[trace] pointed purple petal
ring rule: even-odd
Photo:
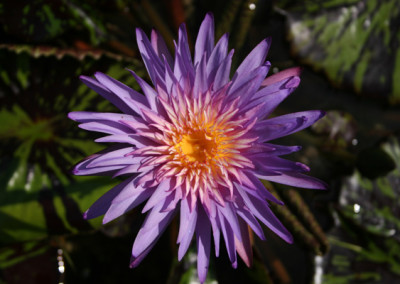
[[[164,86],[164,74],[165,70],[162,62],[160,58],[156,53],[153,47],[145,33],[140,28],[136,28],[136,34],[137,44],[141,54],[142,58],[147,70],[150,77],[152,81],[155,86],[160,85]]]
[[[131,100],[139,102],[139,103],[147,106],[148,105],[145,97],[141,94],[130,88],[124,84],[107,75],[100,72],[96,72],[95,75],[96,79],[104,86],[114,94],[117,96],[126,104],[133,110],[137,113],[140,113],[136,106],[129,102],[131,101],[126,98],[130,98]]]
[[[198,219],[196,229],[197,253],[197,264],[198,276],[201,283],[205,282],[208,270],[209,265],[211,242],[211,228],[209,220],[202,207],[200,205]]]
[[[165,58],[169,66],[172,67],[173,65],[173,59],[170,53],[164,40],[158,31],[153,30],[151,34],[151,43],[154,50],[157,54],[161,61],[165,60],[162,58]]]
[[[261,66],[250,72],[237,78],[236,80],[232,80],[232,84],[229,89],[228,92],[229,99],[232,100],[240,96],[240,105],[246,105],[259,88],[262,81],[269,70],[269,66]]]
[[[277,199],[274,195],[269,192],[258,178],[256,178],[252,172],[244,172],[243,178],[242,181],[243,182],[242,187],[246,192],[260,199],[266,199],[273,202],[278,204],[283,205],[283,202]]]
[[[285,99],[296,89],[300,82],[300,78],[296,76],[283,81],[277,82],[261,89],[253,96],[252,100],[248,102],[248,104],[243,111],[250,109],[260,104],[260,103],[267,102],[262,109],[258,110],[255,116],[257,116],[260,120],[265,117],[271,114],[280,103]]]
[[[93,121],[95,122],[92,122],[82,123],[77,126],[85,130],[104,133],[109,134],[125,134],[134,133],[129,128],[118,122],[112,121]]]
[[[112,135],[106,136],[96,139],[95,142],[106,143],[112,143],[110,142],[119,143],[126,143],[134,145],[139,148],[151,145],[151,144],[156,145],[154,142],[148,139],[139,136],[133,135],[119,134],[116,134]],[[142,142],[145,141],[145,143]]]
[[[199,32],[195,43],[194,62],[195,66],[201,60],[205,53],[207,57],[207,60],[210,55],[211,55],[214,45],[214,21],[213,16],[211,13],[207,13],[199,29]]]
[[[293,113],[276,117],[266,120],[258,122],[253,128],[252,132],[254,135],[259,137],[259,141],[263,142],[275,139],[292,134],[310,126],[325,115],[325,112],[321,111],[307,111],[301,112]]]
[[[263,173],[255,173],[258,178],[287,185],[303,188],[316,189],[327,189],[328,185],[324,182],[316,178],[302,174],[298,173],[283,173],[279,176],[273,176],[263,175]]]
[[[240,77],[255,69],[264,64],[266,56],[268,52],[270,46],[271,40],[271,38],[267,38],[262,41],[251,51],[240,65],[235,73],[234,77]]]
[[[139,118],[128,114],[112,113],[91,112],[87,111],[77,111],[73,112],[70,112],[68,115],[69,118],[75,121],[83,123],[85,122],[100,121],[112,121],[117,122],[120,120],[135,121],[142,120]]]
[[[137,177],[132,178],[134,179],[130,178],[128,179],[133,181],[128,185],[113,199],[112,204],[118,205],[119,204],[124,201],[132,198],[133,197],[137,198],[142,192],[150,193],[148,194],[153,194],[155,190],[155,188],[146,188],[146,189],[140,186],[136,186],[134,185],[134,181]]]
[[[261,85],[264,86],[268,86],[276,83],[286,79],[290,77],[296,76],[299,77],[302,70],[300,67],[293,67],[279,72],[270,76],[269,76],[265,79]]]
[[[274,232],[284,240],[289,243],[293,243],[293,237],[282,224],[279,220],[272,212],[267,202],[256,198],[248,194],[242,189],[240,185],[236,185],[238,192],[249,209],[254,215]]]
[[[105,214],[111,205],[113,199],[132,181],[134,177],[132,177],[122,182],[111,189],[98,199],[84,214],[84,218],[86,219],[90,219],[98,217]]]
[[[174,66],[174,72],[176,79],[180,82],[183,89],[185,89],[185,85],[192,86],[195,74],[190,52],[188,44],[187,33],[185,24],[184,23],[180,25],[178,33],[178,43],[176,47],[176,50]]]
[[[213,90],[216,91],[218,90],[227,84],[229,80],[230,71],[231,67],[233,53],[233,49],[224,60],[218,68],[213,83]]]
[[[194,82],[193,91],[192,93],[194,98],[198,98],[200,94],[204,94],[208,89],[207,77],[206,70],[206,58],[204,55],[201,60],[197,66],[196,67],[196,73]]]
[[[91,162],[91,161],[100,156],[97,154],[93,154],[95,155],[90,156],[85,160],[79,163],[74,167],[73,172],[74,175],[112,175],[118,170],[125,167],[125,165],[102,166],[93,168],[89,168],[88,166]]]
[[[178,260],[181,260],[185,254],[190,244],[194,234],[197,222],[198,211],[197,208],[197,203],[194,209],[190,211],[188,201],[185,197],[181,202],[180,224],[178,238],[178,243],[180,243],[178,254]]]
[[[244,220],[257,235],[261,240],[265,240],[265,236],[261,226],[254,216],[251,212],[244,208],[241,209],[239,208],[235,210],[237,210],[237,214]]]
[[[133,256],[131,256],[129,268],[134,268],[138,266],[144,258],[145,258],[155,245],[158,240],[158,238],[154,240],[153,241],[146,249],[144,249],[139,255]]]
[[[214,82],[215,76],[218,69],[218,68],[225,59],[227,57],[228,43],[228,35],[224,34],[220,39],[213,50],[207,63],[207,67],[208,83],[210,85]]]
[[[147,249],[153,246],[154,244],[160,237],[172,219],[176,210],[174,210],[167,212],[160,212],[161,207],[162,209],[163,204],[161,201],[158,205],[153,208],[151,212],[147,215],[143,225],[142,226],[137,235],[133,245],[132,250],[131,267],[137,266],[143,258],[143,255],[147,255],[148,251]]]
[[[156,102],[157,94],[155,90],[146,82],[132,70],[128,69],[128,70],[135,78],[141,88],[143,92],[146,96],[147,101],[150,106],[151,110],[155,111],[157,110],[157,106]]]
[[[108,152],[102,154],[91,160],[91,161],[88,165],[87,163],[87,168],[102,167],[106,166],[125,165],[134,164],[141,163],[139,162],[143,159],[141,158],[134,158],[133,156],[129,156],[125,157],[125,155],[132,152],[136,148],[132,147],[125,147],[123,148],[111,151],[112,147]]]
[[[218,206],[217,204],[217,209],[225,218],[230,225],[233,232],[237,238],[241,241],[241,235],[240,231],[239,222],[235,211],[232,207],[232,205],[230,202],[226,202],[225,205],[226,206]]]
[[[261,144],[257,144],[253,145],[250,149],[247,150],[246,155],[251,159],[252,156],[268,158],[271,156],[277,156],[290,154],[294,152],[296,152],[302,149],[302,147],[300,146],[285,146],[267,143],[263,143]]]
[[[266,159],[263,157],[254,156],[251,160],[255,166],[255,167],[261,171],[265,170],[270,171],[285,172],[289,171],[290,172],[309,172],[310,168],[304,164],[303,164],[299,162],[295,162],[278,157],[274,156],[271,156]]]
[[[142,213],[145,213],[163,200],[169,195],[172,194],[169,190],[170,188],[171,179],[164,179],[158,186],[156,190],[143,208]]]
[[[238,253],[247,266],[250,267],[252,264],[253,257],[251,241],[250,242],[249,230],[247,225],[244,221],[240,220],[239,222],[241,233],[241,242],[237,239],[235,239],[235,243],[236,249]]]
[[[232,264],[238,263],[237,262],[236,250],[235,247],[234,234],[229,223],[226,220],[222,214],[222,213],[217,212],[217,216],[219,219],[220,224],[222,233],[223,233],[225,244],[228,254],[230,260]]]
[[[112,202],[111,206],[107,211],[103,219],[103,225],[119,217],[125,213],[128,212],[149,198],[154,191],[153,189],[144,189],[141,187],[135,187],[134,183],[130,182],[116,197]]]
[[[126,102],[116,94],[113,93],[104,86],[99,82],[91,77],[85,76],[83,76],[83,75],[79,77],[82,82],[90,88],[96,92],[116,106],[119,109],[123,112],[129,114],[133,114],[136,112],[129,106],[130,105]]]

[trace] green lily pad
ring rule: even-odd
[[[398,140],[392,137],[389,141],[381,145],[381,149],[385,154],[385,159],[389,159],[396,167],[384,176],[380,176],[374,179],[370,179],[363,176],[357,171],[350,177],[344,179],[340,199],[341,210],[344,215],[351,219],[369,232],[377,235],[394,237],[400,239],[400,223],[399,218],[400,206],[399,199],[400,191],[398,185],[400,182],[400,149]],[[376,164],[376,159],[370,159],[369,161],[365,160],[363,164]]]
[[[100,219],[84,221],[81,214],[98,198],[118,182],[107,177],[76,177],[69,174],[73,165],[86,156],[104,148],[92,141],[97,135],[81,130],[67,118],[68,112],[78,110],[115,111],[114,106],[80,82],[78,78],[80,74],[90,75],[99,70],[133,85],[135,80],[123,68],[132,64],[106,55],[96,56],[92,54],[77,54],[54,50],[53,54],[45,53],[41,55],[40,48],[35,48],[34,57],[29,49],[1,48],[0,53],[0,60],[2,64],[0,71],[0,118],[2,122],[0,129],[0,221],[2,225],[0,231],[0,245],[23,241],[35,240],[53,235],[74,233],[89,230],[100,225]],[[141,65],[132,67],[142,73]]]
[[[293,53],[304,63],[310,65],[316,70],[323,71],[333,84],[340,87],[349,87],[360,94],[388,100],[393,103],[400,103],[400,83],[398,79],[400,75],[400,31],[398,23],[400,15],[400,7],[397,0],[386,0],[382,1],[374,0],[333,0],[327,1],[320,0],[299,2],[287,1],[278,1],[279,9],[287,18],[289,38],[291,42]]]

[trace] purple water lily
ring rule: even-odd
[[[136,267],[150,251],[173,218],[179,214],[178,259],[182,260],[195,234],[198,258],[197,265],[200,282],[205,282],[208,269],[211,245],[213,236],[216,257],[219,253],[221,232],[232,266],[237,267],[237,252],[249,267],[252,261],[252,251],[250,237],[251,230],[261,239],[265,239],[259,220],[287,242],[292,243],[292,236],[271,211],[269,202],[281,204],[263,185],[260,179],[303,188],[322,189],[327,187],[321,180],[302,174],[310,169],[303,164],[286,160],[279,157],[299,150],[299,146],[282,146],[269,143],[273,139],[285,136],[308,127],[323,116],[323,111],[306,111],[271,118],[267,118],[272,112],[300,83],[299,68],[294,68],[266,77],[271,65],[265,60],[270,44],[270,38],[259,43],[244,60],[230,79],[230,69],[233,51],[228,52],[228,36],[224,34],[214,46],[214,21],[212,15],[207,14],[201,25],[195,45],[194,61],[190,55],[185,25],[181,24],[174,57],[172,57],[159,33],[153,30],[150,41],[141,29],[136,30],[138,46],[154,88],[130,70],[143,91],[143,95],[118,81],[100,72],[91,77],[81,76],[82,81],[120,109],[121,113],[71,112],[69,118],[81,123],[80,128],[108,134],[95,141],[117,143],[106,150],[91,156],[77,165],[74,170],[75,175],[96,175],[127,176],[126,180],[113,188],[99,199],[85,212],[84,217],[88,219],[104,215],[103,223],[111,221],[147,200],[142,212],[148,212],[146,219],[138,233],[132,249],[131,267]]]

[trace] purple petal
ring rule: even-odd
[[[235,247],[234,234],[229,224],[221,213],[217,213],[217,216],[219,219],[220,224],[222,233],[223,233],[225,243],[228,254],[230,260],[233,265],[237,264],[237,260],[236,251]]]
[[[100,143],[104,142],[109,143],[113,142],[116,143],[126,143],[134,145],[139,148],[147,146],[150,144],[156,145],[155,144],[154,142],[150,140],[137,135],[118,134],[114,134],[96,139],[95,142],[100,142]]]
[[[251,159],[252,156],[268,158],[271,156],[277,156],[290,154],[297,151],[301,150],[302,146],[285,146],[267,143],[262,143],[264,144],[257,144],[253,145],[250,149],[247,150],[246,155]]]
[[[154,169],[154,167],[152,166],[147,166],[145,167],[140,164],[133,164],[135,165],[130,165],[125,167],[114,173],[113,178],[115,178],[115,177],[127,174],[137,173],[141,173],[148,172]]]
[[[136,34],[137,44],[141,54],[142,58],[147,70],[150,77],[152,81],[155,86],[160,85],[164,85],[164,74],[165,70],[160,57],[156,53],[153,47],[145,33],[140,28],[136,28]]]
[[[327,189],[328,185],[324,182],[316,178],[302,174],[298,173],[283,173],[279,176],[273,176],[263,175],[263,173],[255,173],[258,178],[287,185],[303,188],[316,189]]]
[[[151,37],[151,43],[154,50],[157,54],[161,61],[165,60],[162,58],[165,58],[169,66],[172,67],[173,65],[173,59],[170,53],[164,40],[158,31],[152,30]]]
[[[174,66],[174,72],[176,79],[182,83],[182,88],[184,88],[186,84],[192,87],[194,76],[194,70],[188,43],[186,28],[185,24],[181,24],[179,28],[178,35],[178,43],[176,47],[176,50]]]
[[[247,266],[250,267],[252,264],[253,256],[252,251],[252,247],[249,234],[249,230],[247,224],[241,220],[239,222],[241,233],[241,238],[242,242],[237,239],[235,239],[235,243],[236,249],[238,253]]]
[[[276,117],[266,120],[258,122],[257,123],[252,130],[252,134],[259,137],[259,141],[263,142],[275,139],[286,136],[301,130],[310,126],[325,115],[325,112],[321,111],[307,111],[301,112],[293,113]]]
[[[225,59],[227,57],[228,41],[228,34],[224,34],[220,39],[213,50],[211,54],[207,63],[208,84],[211,85],[214,81],[216,73],[218,69],[218,68]]]
[[[279,72],[270,76],[265,79],[261,85],[264,86],[268,86],[284,80],[290,77],[296,76],[299,77],[302,70],[300,67],[294,67]]]
[[[255,107],[261,103],[266,102],[263,108],[257,111],[256,115],[260,120],[265,117],[271,114],[280,103],[285,99],[296,89],[300,82],[300,78],[296,76],[283,81],[277,82],[261,89],[253,96],[252,100],[248,102],[248,104],[243,111],[250,109]]]
[[[118,94],[113,93],[100,83],[96,80],[90,77],[86,76],[80,76],[81,81],[85,84],[90,88],[102,96],[113,104],[124,113],[131,114],[137,113],[124,99],[119,97]]]
[[[153,194],[155,190],[155,188],[146,189],[140,186],[135,186],[134,183],[134,179],[138,178],[134,176],[133,176],[133,180],[132,178],[127,179],[132,181],[113,199],[112,204],[117,205],[129,199],[132,200],[132,198],[137,198],[140,194],[144,193],[149,194]]]
[[[104,133],[109,134],[127,134],[132,133],[132,130],[122,124],[118,122],[112,121],[96,121],[92,122],[82,123],[78,125],[80,128],[85,130]]]
[[[209,220],[202,207],[200,206],[198,211],[199,211],[198,219],[196,227],[197,254],[197,264],[198,276],[201,283],[205,282],[208,270],[209,265],[211,242],[211,233],[210,224]]]
[[[166,62],[165,65],[166,69],[165,76],[165,92],[166,90],[167,94],[171,94],[173,86],[179,84],[177,84],[178,82],[176,78],[174,73],[171,68]]]
[[[255,167],[261,171],[265,170],[270,171],[285,172],[289,171],[290,172],[309,172],[310,168],[304,164],[303,164],[299,162],[295,162],[288,160],[283,159],[279,157],[273,156],[268,157],[268,160],[263,157],[254,156],[251,160],[254,163]]]
[[[95,154],[91,156],[90,156],[85,160],[79,163],[74,167],[73,172],[74,175],[112,175],[118,170],[124,167],[126,166],[124,165],[104,166],[105,167],[88,168],[88,166],[91,162],[94,159],[100,156],[101,155]]]
[[[198,211],[196,207],[190,210],[188,201],[185,197],[181,202],[180,223],[178,238],[177,240],[180,244],[178,252],[178,260],[181,260],[185,254],[191,242],[196,227],[197,221]]]
[[[147,249],[152,247],[157,240],[158,240],[165,229],[172,219],[176,210],[171,211],[167,212],[159,212],[163,204],[161,201],[157,206],[154,207],[150,213],[149,212],[144,223],[138,233],[134,242],[132,250],[131,267],[136,267],[144,257],[149,252]]]
[[[243,76],[249,72],[250,72],[255,69],[264,64],[266,56],[268,52],[270,46],[271,40],[271,38],[267,38],[262,41],[251,51],[240,65],[235,73],[234,78]]]
[[[218,90],[227,84],[229,80],[230,70],[232,61],[233,51],[233,49],[224,60],[218,68],[213,83],[213,90],[216,91]]]
[[[134,177],[132,177],[128,179],[117,185],[111,189],[98,199],[84,214],[84,218],[87,219],[92,219],[105,214],[111,205],[113,199],[132,181]]]
[[[130,115],[121,114],[113,113],[100,113],[94,112],[76,111],[68,114],[68,117],[73,120],[79,122],[83,122],[78,126],[84,129],[98,132],[102,132],[110,134],[121,134],[132,133],[132,131],[125,125],[119,122],[119,120],[124,119],[128,121],[136,121],[140,119]]]
[[[246,192],[260,199],[266,199],[273,202],[278,204],[283,205],[283,202],[277,199],[274,195],[269,192],[258,178],[256,178],[252,172],[244,172],[243,174],[242,183],[243,181],[242,187]]]
[[[163,200],[169,195],[172,194],[169,190],[170,188],[171,179],[164,179],[158,186],[156,190],[146,204],[141,213],[145,213]]]
[[[87,168],[102,167],[106,166],[125,165],[136,164],[141,162],[142,158],[134,158],[133,156],[129,156],[125,157],[125,155],[132,152],[136,148],[132,147],[127,147],[125,148],[119,149],[111,151],[111,150],[106,153],[102,154],[95,158],[91,160],[91,161],[88,165],[87,163]]]
[[[155,245],[159,238],[156,238],[150,245],[138,255],[134,256],[131,256],[130,263],[130,268],[134,268],[138,266],[141,262],[147,255],[152,249]]]
[[[213,235],[214,240],[215,254],[218,258],[219,255],[220,239],[220,226],[219,221],[217,218],[213,217],[209,217],[209,219],[211,223]],[[215,204],[211,205],[215,207]]]
[[[155,90],[146,82],[132,70],[128,69],[128,70],[135,78],[142,90],[145,95],[148,102],[148,105],[150,105],[151,110],[155,111],[157,110],[157,106],[156,102],[157,94]]]
[[[114,199],[110,207],[107,211],[103,219],[103,225],[119,217],[125,213],[128,212],[149,198],[154,191],[155,190],[149,189],[144,189],[141,187],[135,187],[132,180]]]
[[[207,57],[207,60],[210,55],[211,55],[214,45],[214,21],[213,16],[211,13],[207,13],[199,29],[199,32],[195,43],[194,62],[195,66],[201,60],[205,53]]]
[[[274,232],[284,240],[289,243],[293,243],[293,237],[281,223],[277,217],[273,214],[267,202],[256,198],[248,194],[242,189],[240,185],[236,185],[238,192],[243,199],[244,202],[249,209],[254,215]]]
[[[230,225],[236,237],[241,241],[241,237],[240,230],[239,222],[236,214],[233,208],[232,209],[232,204],[226,201],[225,206],[221,206],[217,205],[217,209],[225,218]]]
[[[250,72],[241,76],[236,79],[232,80],[232,84],[229,89],[228,92],[229,99],[232,100],[240,96],[240,104],[248,104],[248,102],[251,98],[256,92],[259,88],[262,81],[269,70],[269,66],[261,66]]]
[[[204,55],[201,60],[196,67],[196,72],[192,95],[193,93],[194,98],[198,98],[200,94],[204,94],[208,89],[209,86],[208,86],[206,70],[206,58]]]
[[[75,121],[83,123],[85,122],[100,121],[111,121],[118,122],[119,120],[136,121],[141,120],[140,118],[130,115],[126,114],[112,113],[90,112],[86,111],[76,111],[74,112],[70,112],[68,115],[69,118]]]
[[[178,202],[182,199],[182,195],[181,191],[177,190],[174,190],[176,191],[166,197],[163,207],[162,206],[161,211],[165,212],[173,210],[177,207]]]
[[[145,97],[141,94],[130,88],[124,84],[107,75],[100,72],[96,72],[95,75],[96,79],[102,84],[109,90],[117,96],[129,106],[133,110],[137,113],[140,113],[136,106],[129,102],[131,101],[126,99],[129,98],[134,101],[139,102],[139,103],[147,106],[148,105]]]
[[[261,240],[265,240],[265,236],[263,231],[262,228],[259,223],[251,212],[244,208],[241,209],[239,208],[235,210],[237,210],[237,214],[244,220],[257,235]]]

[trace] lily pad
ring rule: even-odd
[[[35,48],[35,58],[28,49],[19,52],[10,48],[1,48],[0,53],[0,60],[2,64],[0,71],[0,118],[3,122],[0,127],[0,221],[2,225],[0,231],[0,245],[43,238],[52,235],[71,233],[89,230],[99,225],[101,220],[84,221],[81,214],[100,196],[118,182],[104,177],[75,177],[70,174],[71,167],[84,157],[102,149],[102,146],[93,142],[94,137],[76,127],[74,123],[67,118],[67,112],[77,110],[115,111],[114,107],[80,82],[78,78],[80,74],[92,75],[98,69],[133,85],[134,80],[123,68],[133,63],[114,59],[106,55],[95,57],[89,54],[77,56],[67,52],[61,57],[57,57],[57,49],[53,55],[47,53],[42,56],[39,49]],[[142,73],[142,66],[132,67]]]
[[[398,79],[400,75],[400,31],[399,27],[400,7],[397,0],[386,0],[382,1],[374,0],[332,0],[328,1],[318,0],[301,2],[285,1],[278,1],[278,10],[287,18],[289,38],[292,46],[292,52],[304,63],[310,65],[316,70],[323,71],[333,84],[340,87],[349,87],[360,94],[387,100],[393,103],[400,103],[400,83]]]
[[[400,207],[399,198],[400,192],[399,188],[400,180],[400,149],[399,142],[396,138],[392,137],[389,141],[381,145],[381,150],[385,152],[387,159],[391,157],[391,161],[396,167],[386,175],[371,179],[363,176],[357,171],[350,177],[344,179],[340,197],[340,209],[343,214],[365,229],[368,232],[382,236],[393,237],[400,241]],[[376,160],[371,160],[368,162],[374,164]],[[364,163],[369,163],[365,160]]]

